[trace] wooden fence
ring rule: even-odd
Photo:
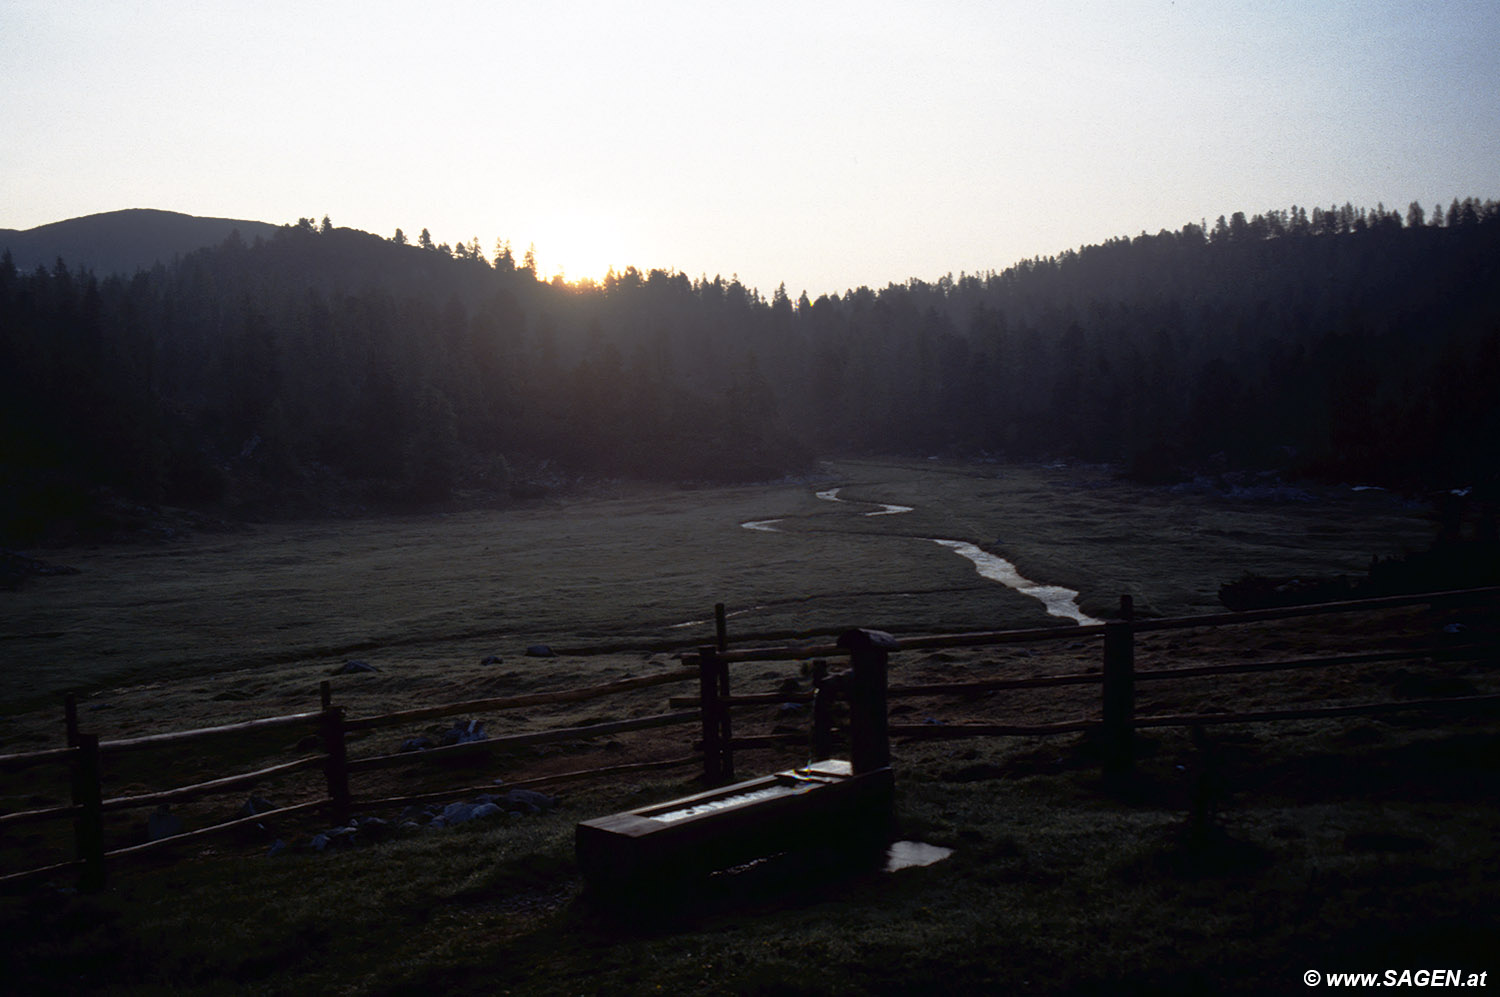
[[[70,695],[64,705],[68,747],[0,756],[0,773],[14,773],[42,765],[65,766],[71,775],[72,796],[69,804],[0,815],[0,831],[32,822],[71,819],[74,823],[75,859],[0,876],[0,889],[77,872],[80,889],[96,890],[104,886],[106,861],[141,855],[310,811],[322,811],[337,825],[347,821],[355,805],[370,809],[390,808],[494,789],[494,785],[448,789],[409,796],[374,798],[356,796],[351,790],[351,775],[387,768],[454,759],[474,759],[508,748],[577,740],[698,721],[697,709],[583,726],[501,736],[424,750],[350,758],[347,741],[351,734],[462,714],[486,714],[539,705],[581,702],[648,687],[696,679],[698,670],[677,667],[667,672],[561,691],[460,702],[354,719],[346,718],[344,707],[333,704],[330,682],[321,683],[322,708],[316,711],[177,732],[106,741],[78,729],[76,704]],[[174,749],[218,738],[258,734],[277,730],[314,734],[303,757],[256,770],[146,794],[104,798],[101,758],[150,749]],[[327,790],[315,799],[223,822],[200,829],[110,850],[105,849],[104,815],[147,808],[241,790],[277,778],[307,771],[321,771]],[[583,770],[505,784],[509,788],[601,775],[699,763],[697,754],[677,758]]]
[[[1161,619],[1136,619],[1130,596],[1122,596],[1118,618],[1102,624],[1033,630],[978,632],[893,638],[889,652],[1097,639],[1102,643],[1101,670],[1048,676],[889,686],[887,699],[977,694],[992,691],[1090,685],[1100,686],[1098,716],[1039,725],[979,723],[937,724],[890,724],[888,734],[895,738],[932,739],[1003,736],[1030,737],[1089,732],[1099,737],[1104,775],[1115,778],[1131,770],[1135,759],[1135,731],[1142,728],[1185,727],[1231,723],[1252,723],[1423,710],[1492,710],[1500,705],[1500,695],[1477,695],[1239,712],[1139,716],[1136,712],[1136,684],[1144,682],[1401,661],[1438,656],[1455,659],[1494,657],[1497,651],[1493,636],[1438,647],[1418,646],[1394,650],[1140,671],[1134,666],[1137,634],[1230,626],[1324,615],[1375,612],[1414,606],[1476,606],[1487,610],[1490,620],[1500,622],[1500,586],[1311,605]],[[731,716],[733,708],[787,702],[813,703],[813,694],[732,695],[728,667],[734,663],[825,659],[849,653],[836,644],[806,645],[728,650],[722,642],[698,649],[701,721],[706,781],[713,783],[734,777],[733,751],[801,741],[801,736],[786,734],[734,737]],[[695,701],[673,697],[670,706],[685,706]],[[815,717],[815,726],[828,721]]]
[[[1141,728],[1263,722],[1428,709],[1494,710],[1500,703],[1500,694],[1225,713],[1138,716],[1135,687],[1142,682],[1408,660],[1442,655],[1456,659],[1494,657],[1493,635],[1441,648],[1420,647],[1224,665],[1136,670],[1135,637],[1142,633],[1236,625],[1319,615],[1377,611],[1418,605],[1481,607],[1494,620],[1499,587],[1168,619],[1136,619],[1127,595],[1117,618],[1101,625],[1012,631],[989,631],[882,639],[876,649],[862,642],[729,649],[723,605],[716,607],[716,642],[682,654],[682,666],[662,673],[567,690],[460,702],[352,719],[333,701],[330,683],[322,682],[320,710],[192,730],[105,741],[80,730],[74,699],[65,702],[66,747],[0,756],[0,774],[49,765],[67,768],[71,778],[71,803],[0,815],[0,831],[31,822],[73,820],[75,859],[0,876],[0,889],[77,872],[80,889],[101,889],[107,862],[199,840],[274,819],[320,810],[341,824],[354,810],[399,807],[494,789],[492,785],[374,798],[351,792],[351,775],[443,759],[482,758],[495,751],[692,723],[701,734],[687,756],[556,774],[507,784],[512,787],[702,763],[705,783],[717,786],[734,778],[734,751],[807,742],[824,753],[835,734],[826,696],[801,692],[736,695],[731,692],[730,665],[752,662],[813,661],[818,687],[835,688],[839,676],[826,673],[825,660],[850,655],[857,668],[861,652],[879,660],[886,699],[980,694],[993,691],[1099,685],[1099,715],[1043,725],[985,723],[889,724],[882,708],[881,734],[897,738],[1031,737],[1090,731],[1098,735],[1106,777],[1122,775],[1134,765],[1135,731]],[[669,697],[667,713],[575,727],[506,735],[420,751],[349,758],[348,735],[461,714],[487,714],[533,706],[581,702],[645,688],[697,680],[697,696]],[[254,770],[151,793],[105,798],[101,784],[101,757],[285,730],[317,733],[301,758]],[[906,651],[1064,641],[1101,641],[1101,670],[1045,676],[886,686],[883,671],[887,655]],[[318,798],[140,844],[105,850],[104,815],[241,790],[275,778],[321,770],[326,790]],[[731,712],[740,707],[786,703],[814,704],[811,733],[734,736]]]

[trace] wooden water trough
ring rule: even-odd
[[[644,897],[672,884],[681,884],[779,855],[819,855],[851,857],[884,850],[889,835],[894,792],[885,709],[887,655],[896,643],[887,633],[855,629],[842,635],[838,645],[851,651],[851,671],[827,678],[817,689],[824,709],[815,704],[814,715],[827,715],[826,705],[833,696],[849,696],[852,760],[820,759],[807,765],[660,803],[582,822],[576,828],[575,844],[579,865],[592,891],[616,898]]]

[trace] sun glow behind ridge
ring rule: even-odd
[[[601,284],[611,269],[618,273],[630,265],[641,266],[637,261],[640,250],[625,227],[602,212],[564,212],[538,219],[534,244],[539,278],[550,280],[560,275],[567,283],[577,284],[590,281]],[[516,253],[518,260],[524,247]]]

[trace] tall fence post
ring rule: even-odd
[[[729,708],[723,700],[729,699],[729,664],[718,655],[718,649],[705,645],[697,650],[697,680],[703,705],[703,777],[712,786],[732,780],[735,775],[735,753],[728,743],[734,732],[729,722]]]
[[[841,675],[829,676],[826,660],[814,659],[813,666],[814,698],[812,708],[812,724],[810,761],[823,761],[833,756],[832,736],[833,705],[843,687]]]
[[[1106,624],[1104,640],[1102,719],[1102,736],[1101,741],[1103,774],[1108,779],[1117,778],[1131,772],[1134,761],[1134,679],[1133,598],[1127,594],[1121,596],[1119,618]]]
[[[78,857],[84,862],[79,881],[79,889],[84,892],[97,892],[105,886],[105,876],[101,773],[98,735],[78,733],[76,747],[78,751],[74,764],[72,794],[74,805],[82,808],[82,812],[75,819],[75,835]]]
[[[838,640],[838,646],[851,652],[851,679],[849,684],[850,712],[851,765],[855,775],[890,766],[890,751],[886,702],[888,653],[899,645],[891,635],[881,631],[858,629],[845,632]]]
[[[705,782],[712,787],[734,778],[733,757],[730,742],[732,731],[728,707],[722,700],[729,695],[727,663],[719,655],[715,647],[707,645],[699,648],[700,705],[703,740]]]
[[[720,745],[722,756],[722,776],[725,781],[732,781],[735,777],[732,742],[731,710],[726,702],[730,695],[728,662],[716,653],[713,657],[721,706],[718,716],[720,732]]]
[[[341,824],[349,820],[351,809],[351,798],[348,780],[347,751],[344,723],[343,706],[329,706],[323,710],[320,720],[320,730],[326,754],[325,769],[328,792],[335,822]]]
[[[728,646],[727,617],[725,604],[721,602],[715,604],[716,648],[721,653],[727,650]]]

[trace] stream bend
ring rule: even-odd
[[[1023,577],[1010,561],[988,552],[970,542],[935,538],[917,538],[944,546],[972,562],[981,577],[1000,583],[1021,594],[1040,601],[1049,615],[1072,620],[1081,626],[1101,624],[1105,621],[1084,614],[1077,603],[1079,592],[1065,587],[1038,583]],[[893,504],[868,502],[879,508],[860,514],[867,517],[900,514],[914,511],[913,507]],[[746,521],[740,524],[742,528],[759,532],[783,533],[776,525],[780,519]],[[817,499],[845,504],[849,501],[839,497],[840,487],[815,492]]]

